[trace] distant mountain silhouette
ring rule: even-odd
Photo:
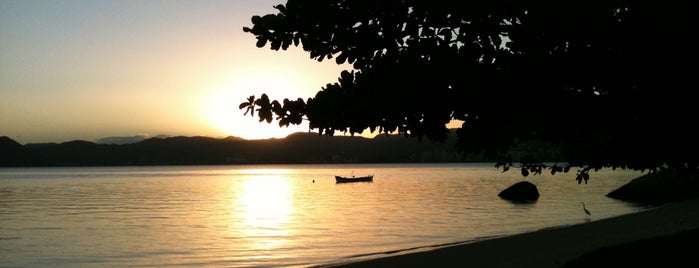
[[[23,148],[21,144],[6,136],[2,136],[1,138],[0,136],[0,148],[2,148],[4,150],[15,150]]]
[[[209,165],[232,164],[282,164],[345,163],[410,163],[433,162],[475,162],[488,160],[475,157],[462,157],[454,148],[456,140],[454,130],[446,143],[422,142],[401,136],[390,136],[382,135],[372,138],[345,136],[322,136],[315,133],[295,133],[281,139],[247,140],[236,137],[229,137],[221,139],[206,137],[158,137],[145,139],[135,143],[117,144],[102,144],[78,140],[61,143],[39,143],[22,145],[8,137],[0,137],[0,166],[102,166],[125,165]]]
[[[10,138],[6,136],[2,136],[0,139],[0,166],[11,166],[20,165],[24,163],[24,159],[26,159],[27,149],[19,143]]]
[[[96,140],[97,145],[98,144],[117,144],[117,145],[134,143],[139,142],[143,140],[148,138],[148,136],[146,135],[136,135],[134,136],[119,136],[107,137]]]

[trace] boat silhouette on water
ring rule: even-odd
[[[336,182],[337,183],[341,183],[360,182],[372,182],[373,180],[373,175],[369,175],[367,176],[357,177],[353,176],[351,177],[335,176]]]

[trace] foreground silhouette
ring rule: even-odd
[[[589,181],[589,171],[605,167],[647,170],[696,168],[699,162],[698,130],[692,126],[694,106],[691,89],[696,60],[696,50],[681,46],[687,34],[693,32],[690,3],[685,1],[468,1],[313,1],[291,0],[275,7],[279,13],[252,17],[252,27],[242,28],[257,38],[257,46],[278,50],[300,45],[315,60],[333,59],[339,64],[349,63],[354,70],[342,72],[337,82],[327,84],[313,98],[277,101],[264,94],[241,103],[240,108],[266,122],[277,120],[280,126],[299,124],[304,120],[321,134],[331,135],[338,131],[354,134],[367,130],[444,141],[449,131],[444,125],[455,119],[465,122],[458,131],[458,150],[463,153],[480,153],[498,160],[505,171],[518,162],[524,176],[548,169],[552,173],[569,171],[571,167],[578,167],[578,183]],[[566,163],[544,163],[532,141],[543,142],[558,147]]]

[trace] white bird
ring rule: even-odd
[[[583,202],[581,202],[583,207],[583,209],[588,219],[590,218],[591,214],[589,210],[587,208],[586,210],[585,203]]]

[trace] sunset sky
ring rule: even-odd
[[[61,142],[79,139],[93,141],[104,137],[144,135],[171,135],[224,137],[231,135],[246,138],[282,137],[292,132],[308,130],[306,125],[294,128],[280,128],[275,124],[260,123],[237,108],[248,96],[268,93],[272,99],[311,97],[327,83],[336,82],[340,72],[350,66],[338,66],[332,61],[316,62],[298,47],[279,52],[256,47],[254,36],[242,31],[243,26],[251,26],[250,16],[274,13],[273,5],[287,2],[282,0],[252,0],[246,1],[224,0],[147,0],[51,0],[0,0],[0,136],[7,136],[21,143]]]

